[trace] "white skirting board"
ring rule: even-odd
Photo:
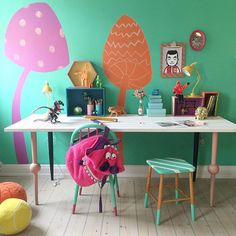
[[[1,168],[0,169],[0,176],[16,176],[29,175],[31,174],[29,170],[29,165],[6,164],[2,164]],[[126,165],[125,167],[125,171],[119,174],[119,177],[146,177],[147,171],[147,165]],[[236,178],[236,166],[220,166],[220,171],[217,175],[217,178]],[[70,175],[65,165],[54,165],[54,173],[55,177],[62,177],[66,175]],[[198,166],[197,173],[197,178],[209,178],[208,166]],[[46,165],[41,165],[41,171],[38,173],[41,175],[50,175],[50,170],[49,165],[45,164]]]

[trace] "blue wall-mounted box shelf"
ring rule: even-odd
[[[77,115],[79,114],[74,112],[75,107],[79,107],[82,108],[82,112],[78,115],[87,115],[87,107],[88,99],[87,101],[84,95],[85,94],[93,100],[91,101],[98,100],[102,100],[102,114],[100,115],[105,115],[105,89],[103,88],[87,88],[75,87],[71,87],[66,89],[67,112],[67,116],[79,116]],[[95,106],[94,104],[94,108],[95,110]]]

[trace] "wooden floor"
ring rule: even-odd
[[[103,213],[98,213],[99,188],[95,185],[83,189],[83,195],[79,197],[77,208],[77,214],[73,215],[71,213],[74,182],[68,177],[61,178],[57,186],[45,176],[40,176],[40,206],[35,206],[33,202],[33,184],[31,176],[19,177],[0,177],[0,181],[14,181],[20,183],[27,189],[28,201],[32,205],[33,217],[30,226],[24,231],[18,235],[26,235],[35,236],[48,235],[53,236],[66,235],[70,236],[75,235],[113,235],[144,236],[165,235],[163,236],[174,235],[236,235],[236,180],[228,179],[217,179],[216,184],[216,207],[213,208],[209,207],[209,180],[205,179],[198,179],[195,184],[196,208],[196,222],[191,222],[189,205],[187,202],[177,205],[171,203],[163,205],[161,212],[161,226],[155,226],[155,206],[151,203],[149,208],[143,208],[143,200],[145,188],[145,178],[134,179],[130,178],[119,178],[121,196],[118,200],[118,217],[113,216],[109,191],[106,185],[102,191],[104,211]],[[181,179],[183,187],[187,189],[187,180]],[[169,196],[173,193],[169,190],[164,194]]]

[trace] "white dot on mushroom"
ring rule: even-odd
[[[43,15],[41,11],[37,11],[36,10],[35,15],[37,18],[41,18]]]
[[[43,60],[39,60],[38,62],[37,60],[37,66],[41,68],[44,67],[44,61]]]
[[[26,41],[23,39],[22,38],[19,42],[20,46],[24,47],[26,45]]]
[[[37,27],[36,29],[35,27],[35,32],[37,35],[41,35],[42,33],[42,32],[41,28]]]
[[[21,27],[25,27],[26,25],[26,20],[25,19],[21,19],[19,22],[19,24]]]
[[[50,45],[49,48],[49,52],[54,53],[55,51],[55,47],[52,45]]]

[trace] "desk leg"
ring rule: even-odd
[[[36,132],[31,132],[31,142],[32,160],[32,164],[30,166],[30,170],[34,175],[34,190],[35,200],[35,204],[38,205],[38,173],[40,170],[40,166],[37,161],[37,139]]]
[[[51,180],[54,180],[54,160],[53,145],[53,132],[48,132],[48,144],[49,156],[50,170]]]
[[[193,173],[193,180],[195,183],[197,170],[198,158],[199,142],[199,138],[200,134],[197,132],[195,132],[194,135],[194,142],[193,157],[193,166],[195,167],[195,171]]]
[[[219,133],[216,132],[212,133],[212,154],[211,163],[208,168],[209,173],[211,174],[210,191],[210,206],[214,206],[214,198],[215,180],[215,176],[219,171],[219,166],[217,164],[217,152],[218,138],[218,134]]]

